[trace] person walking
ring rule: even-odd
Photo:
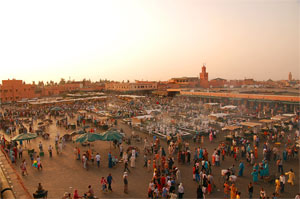
[[[109,152],[108,157],[108,168],[112,168],[113,167],[112,158],[111,152]]]
[[[234,183],[233,183],[230,188],[231,192],[230,190],[230,199],[235,199],[236,197],[237,189]]]
[[[239,174],[237,175],[242,176],[243,176],[244,167],[244,163],[241,161],[240,160],[239,169]]]
[[[280,189],[281,187],[280,192],[283,193],[284,192],[284,188],[286,180],[285,177],[285,176],[283,173],[281,174],[279,180],[280,178]]]
[[[128,171],[130,174],[130,171],[128,167],[128,161],[126,160],[124,160],[124,172]]]
[[[199,185],[197,189],[197,199],[203,199],[203,194],[201,185]]]
[[[267,197],[266,191],[262,188],[261,187],[260,195],[260,199],[266,199]]]
[[[279,196],[280,190],[280,181],[281,180],[277,179],[275,181],[275,192],[277,196]]]
[[[59,149],[59,154],[61,154],[63,150],[63,145],[61,140],[58,145]]]
[[[101,157],[99,153],[97,153],[95,157],[97,164],[98,169],[100,167],[100,163]]]
[[[37,166],[38,170],[43,168],[41,163],[41,159],[40,156],[37,156],[36,161],[37,159]]]
[[[103,177],[102,176],[100,183],[102,188],[102,192],[105,192],[103,191],[107,192],[107,182],[105,178]]]
[[[178,198],[181,199],[183,198],[184,192],[184,188],[182,183],[180,183],[178,187]]]
[[[135,156],[131,156],[130,160],[131,164],[131,168],[135,168]]]
[[[285,175],[288,175],[289,177],[287,182],[291,184],[293,187],[294,185],[294,181],[295,175],[292,169],[290,169],[290,171],[285,173]]]
[[[230,186],[229,185],[226,180],[223,186],[224,188],[224,195],[225,199],[228,199],[229,197]]]
[[[279,173],[283,173],[283,162],[281,158],[279,159],[278,159],[276,163],[277,163],[278,169],[278,170]]]
[[[39,142],[39,149],[41,153],[43,151],[43,147],[41,142]]]
[[[25,159],[24,159],[21,164],[20,167],[22,171],[22,176],[25,176],[25,174],[28,175],[27,169],[27,165]]]
[[[249,199],[252,199],[253,195],[253,186],[251,182],[250,182],[248,186],[248,189]]]
[[[124,186],[124,193],[128,194],[128,181],[127,176],[128,176],[127,172],[124,172],[123,178]]]
[[[112,178],[111,174],[110,172],[108,176],[107,176],[108,190],[112,192],[113,191],[111,185],[113,181],[113,176]]]
[[[255,169],[251,174],[253,176],[253,180],[254,184],[257,184],[258,178],[258,173]]]
[[[21,145],[20,144],[18,151],[19,155],[19,159],[23,158],[22,157],[23,149]]]
[[[120,144],[119,148],[120,154],[121,159],[123,156],[123,146],[124,145]]]
[[[52,155],[53,148],[50,144],[48,148],[49,156],[51,159]]]
[[[178,168],[174,169],[176,170],[176,177],[177,183],[181,183],[181,173],[179,169]]]
[[[85,154],[82,156],[82,158],[83,168],[86,169],[87,169],[87,158]]]

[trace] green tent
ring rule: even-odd
[[[77,138],[76,136],[75,142],[81,142],[79,143],[89,142],[93,142],[97,140],[102,140],[103,136],[97,133],[86,133],[81,135],[80,134]]]
[[[90,126],[88,125],[86,125],[81,128],[85,129],[90,128]]]
[[[29,140],[34,139],[38,136],[37,135],[36,133],[24,133],[20,134],[12,138],[12,141],[18,141]]]
[[[54,107],[49,110],[53,111],[62,111],[63,109],[59,107]]]
[[[120,133],[120,132],[115,129],[111,129],[105,132],[106,133],[101,134],[102,136],[102,140],[104,141],[108,141],[121,140],[123,136]]]

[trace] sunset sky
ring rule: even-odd
[[[298,0],[116,0],[78,1],[74,0],[28,1],[0,1],[0,80],[11,78],[21,79],[27,82],[43,80],[47,81],[51,80],[58,81],[62,78],[80,80],[84,78],[95,80],[103,79],[120,80],[167,80],[173,77],[192,76],[198,76],[203,63],[206,63],[209,79],[219,77],[227,79],[236,79],[253,78],[259,80],[266,80],[270,78],[274,80],[288,79],[288,72],[292,72],[294,78],[300,78],[299,38],[300,4]]]

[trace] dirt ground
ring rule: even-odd
[[[48,198],[61,198],[65,192],[69,192],[73,193],[76,188],[81,195],[88,190],[88,185],[92,185],[96,196],[99,198],[147,198],[147,193],[148,185],[153,174],[143,167],[143,157],[141,154],[137,159],[136,164],[136,168],[131,168],[128,178],[129,184],[129,194],[123,194],[123,182],[122,178],[124,165],[121,163],[110,169],[108,167],[108,154],[110,150],[115,157],[119,155],[118,149],[113,149],[109,142],[97,141],[92,144],[91,148],[95,151],[94,154],[99,152],[102,160],[100,169],[95,165],[90,165],[88,171],[83,168],[81,161],[75,160],[73,151],[75,146],[80,146],[81,152],[89,149],[72,142],[67,142],[62,154],[57,156],[54,149],[53,158],[50,158],[47,150],[50,143],[54,148],[55,137],[59,131],[60,136],[73,131],[56,126],[55,122],[45,131],[50,133],[50,140],[45,140],[39,137],[25,146],[38,152],[38,143],[42,140],[45,155],[42,159],[43,170],[39,171],[30,165],[30,159],[27,152],[22,153],[28,164],[28,171],[29,175],[23,177],[24,182],[31,194],[36,191],[38,183],[41,182],[43,186],[48,192]],[[177,160],[175,164],[179,166],[185,191],[184,198],[196,198],[196,193],[197,183],[192,180],[192,165],[178,165]],[[215,182],[217,186],[211,195],[205,196],[208,198],[223,198],[223,192],[222,183],[220,183],[220,177],[221,169],[229,168],[232,164],[236,164],[236,171],[238,171],[238,166],[239,162],[235,162],[232,157],[226,157],[225,161],[221,162],[221,166],[212,168]],[[288,171],[291,167],[295,172],[296,182],[294,187],[288,184],[285,185],[285,192],[279,198],[294,198],[299,191],[299,158],[287,162],[283,165],[284,171]],[[241,198],[248,197],[247,190],[247,186],[252,179],[251,172],[253,168],[244,161],[245,165],[244,176],[237,179],[237,188],[242,193]],[[110,173],[112,174],[114,181],[112,185],[113,192],[105,193],[101,192],[100,180],[102,176],[105,177]],[[268,197],[274,192],[275,187],[260,180],[258,184],[254,186],[254,197],[258,197],[261,186],[266,190]],[[206,137],[204,146],[208,149],[210,155],[224,137],[221,132],[217,139],[210,143]],[[122,128],[126,134],[130,135],[132,131],[128,126],[118,121],[118,129]],[[270,169],[270,174],[278,174],[274,160],[269,163]],[[139,135],[143,137],[147,136],[149,140],[153,138],[144,133],[135,131]],[[262,159],[262,144],[260,144],[259,151],[259,157],[257,161]],[[200,144],[194,144],[191,139],[190,144],[193,153],[195,147]],[[144,143],[131,143],[142,149]],[[16,169],[21,173],[19,166],[21,161],[17,161]],[[161,141],[162,145],[167,149],[167,145],[165,141]],[[129,146],[125,144],[125,150]],[[37,125],[38,121],[33,124]]]

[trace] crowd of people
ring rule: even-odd
[[[186,138],[172,126],[161,124],[159,119],[150,122],[149,130],[167,134],[171,131],[172,136],[167,139],[167,148],[161,138],[152,133],[144,138],[144,146],[142,151],[138,145],[133,143],[129,147],[124,140],[115,142],[114,146],[120,151],[118,157],[110,152],[104,156],[90,148],[84,149],[75,145],[73,152],[78,164],[82,164],[83,169],[88,170],[91,165],[98,168],[105,167],[112,168],[118,164],[124,164],[123,182],[125,195],[129,193],[128,182],[128,177],[136,166],[137,158],[143,158],[144,170],[153,174],[148,186],[147,197],[152,198],[184,198],[186,191],[180,166],[189,167],[193,182],[197,187],[194,197],[201,198],[209,197],[220,189],[224,189],[224,197],[232,199],[249,196],[249,198],[255,197],[266,198],[277,198],[283,195],[285,191],[286,181],[293,187],[296,179],[294,170],[289,168],[287,163],[298,158],[298,148],[295,143],[299,138],[298,126],[299,118],[297,114],[288,124],[283,123],[278,126],[272,125],[265,130],[263,134],[253,133],[253,137],[238,136],[239,133],[234,134],[230,141],[225,141],[220,138],[220,129],[217,125],[205,126],[207,134],[196,133],[195,139]],[[57,119],[58,115],[52,111],[50,106],[46,109],[5,109],[1,115],[0,127],[12,137],[17,134],[17,130],[26,129],[25,133],[35,132],[35,123],[47,119],[53,119],[61,130],[68,129],[69,120],[74,120],[77,111],[90,105],[84,104],[64,105],[65,115]],[[120,104],[110,111],[126,118],[140,114],[141,110],[160,108],[161,112],[166,113],[187,111],[187,117],[194,117],[194,110],[201,109],[201,105],[193,103],[181,105],[182,99],[176,99],[172,105],[170,98],[161,98],[143,98],[133,101],[128,101],[123,108]],[[44,169],[42,158],[47,150],[49,158],[53,157],[54,149],[58,156],[62,154],[66,145],[65,137],[57,133],[54,137],[54,143],[44,147],[42,140],[37,145],[38,150],[29,154],[30,160],[30,165],[40,171]],[[9,140],[3,135],[1,139],[1,146],[12,162],[19,165],[22,175],[27,176],[28,161],[23,156],[25,141],[15,142]],[[102,176],[100,180],[101,189],[104,193],[113,191],[112,186],[114,180],[110,172],[106,177]],[[93,198],[95,194],[90,184],[87,192],[81,196],[76,189],[73,194],[67,192],[63,198],[78,198],[82,197]],[[237,180],[245,175],[246,170],[248,176],[252,176],[251,183],[248,184],[248,193],[243,193]],[[194,123],[197,127],[192,129],[197,131],[203,128],[197,119],[190,122],[181,121],[180,125],[189,128]],[[77,127],[84,127],[87,123],[86,116],[79,115],[75,118]],[[266,193],[263,183],[273,183],[275,192]],[[96,127],[92,117],[89,130],[94,133]],[[206,147],[208,143],[218,147],[209,151]],[[258,195],[253,195],[254,191],[257,186],[261,187]],[[216,174],[220,170],[222,180],[216,179]],[[102,158],[107,158],[108,165],[102,165]],[[275,173],[269,169],[275,165],[277,169]],[[109,122],[112,126],[117,125],[116,120]],[[228,162],[233,162],[230,167],[224,167]],[[131,138],[137,137],[132,133]],[[214,141],[221,140],[220,144]],[[251,167],[250,171],[245,167]],[[99,102],[99,106],[104,104]],[[106,105],[102,109],[110,106]],[[118,113],[114,109],[119,109]],[[206,138],[209,142],[205,143]],[[30,118],[26,120],[21,118]]]

